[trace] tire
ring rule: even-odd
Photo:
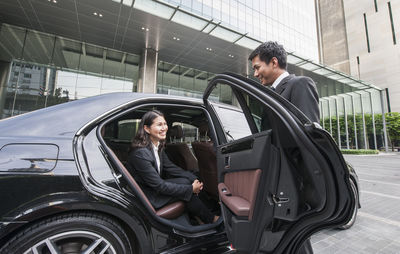
[[[352,191],[353,194],[355,198],[355,202],[351,219],[345,224],[339,227],[339,229],[345,230],[351,228],[354,224],[355,223],[358,211],[359,194],[356,186],[353,180],[351,179],[350,178],[350,183]]]
[[[30,254],[37,253],[41,254],[66,253],[70,254],[91,252],[90,253],[104,253],[106,254],[133,253],[131,245],[127,235],[119,224],[108,217],[92,213],[80,212],[56,216],[34,224],[23,230],[6,243],[4,247],[0,249],[0,253]],[[92,252],[87,250],[92,249]]]

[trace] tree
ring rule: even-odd
[[[390,112],[392,113],[387,113],[385,114],[387,126],[388,135],[392,146],[392,151],[394,151],[394,147],[399,145],[400,141],[400,113],[398,112]]]

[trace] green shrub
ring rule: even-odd
[[[343,149],[341,150],[342,154],[358,154],[356,155],[365,154],[379,154],[379,151],[377,150],[361,149],[357,150],[353,149]]]

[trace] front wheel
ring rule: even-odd
[[[54,217],[32,225],[18,234],[12,239],[2,248],[0,249],[0,253],[33,254],[59,254],[102,253],[107,254],[134,253],[127,235],[119,224],[106,216],[89,213],[74,213]]]

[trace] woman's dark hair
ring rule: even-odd
[[[144,129],[145,125],[149,127],[153,124],[155,118],[159,117],[160,116],[164,118],[164,114],[157,110],[152,110],[147,112],[143,115],[136,134],[131,144],[131,150],[142,147],[146,147],[150,146],[151,142],[150,136]],[[159,148],[163,147],[165,142],[165,140],[161,140],[160,143]]]

